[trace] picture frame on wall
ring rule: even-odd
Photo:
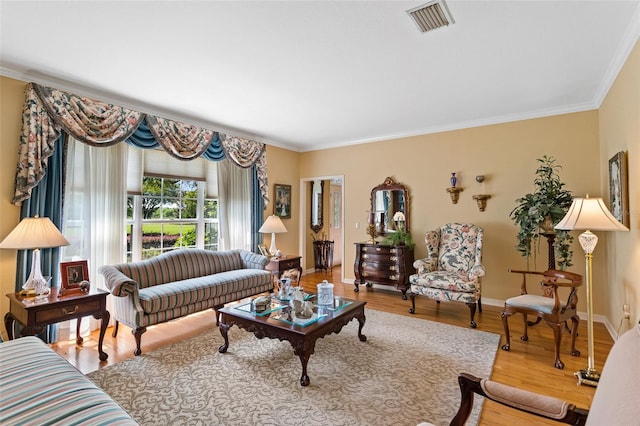
[[[283,219],[291,218],[291,185],[279,184],[274,184],[274,191],[275,199],[273,204],[274,206],[274,215],[275,215]]]
[[[628,179],[627,156],[625,151],[621,151],[614,155],[609,161],[609,186],[610,208],[611,212],[615,218],[628,228],[630,227],[629,210],[629,196]]]
[[[82,261],[63,262],[60,264],[61,272],[61,288],[65,291],[82,290],[81,282],[85,281],[89,281],[88,266],[87,260],[80,260]]]

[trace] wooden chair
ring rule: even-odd
[[[527,315],[533,315],[547,323],[553,329],[555,356],[554,366],[559,369],[564,369],[564,364],[560,359],[559,353],[563,329],[566,325],[567,320],[571,319],[572,323],[571,332],[571,354],[578,357],[581,353],[574,347],[580,319],[577,313],[577,289],[582,283],[582,276],[571,272],[550,269],[544,272],[510,270],[510,272],[522,274],[522,278],[520,296],[507,299],[501,316],[505,333],[506,342],[501,348],[506,351],[510,351],[510,336],[508,322],[508,318],[515,313],[521,313],[523,317],[524,334],[519,338],[523,341],[528,341],[527,325],[528,327]],[[526,285],[527,275],[533,275],[542,276],[542,295],[532,295],[528,294]],[[558,292],[559,287],[566,287],[571,289],[566,302],[562,300]]]

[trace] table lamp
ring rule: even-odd
[[[628,231],[627,227],[620,223],[609,211],[601,198],[589,198],[588,193],[585,198],[574,198],[572,204],[564,217],[554,228],[561,230],[586,230],[578,237],[581,246],[585,253],[586,261],[587,327],[588,349],[588,366],[586,370],[581,370],[575,373],[579,384],[597,386],[601,374],[595,369],[594,358],[594,351],[592,285],[592,262],[593,252],[597,244],[598,238],[591,230],[606,231]]]
[[[279,216],[274,215],[270,215],[265,221],[259,230],[260,233],[271,233],[271,244],[269,250],[271,255],[275,255],[277,250],[275,240],[276,242],[275,233],[284,233],[288,232]]]
[[[40,249],[57,247],[69,245],[69,241],[65,238],[49,218],[37,216],[24,218],[4,239],[0,244],[0,249],[15,249],[22,250],[33,249],[31,271],[29,276],[23,286],[23,290],[26,294],[35,292],[37,283],[47,282],[42,275],[40,261]]]

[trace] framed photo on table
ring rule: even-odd
[[[262,255],[267,257],[271,257],[271,254],[265,244],[259,244],[258,247]]]
[[[629,213],[629,195],[628,180],[627,157],[625,150],[614,155],[609,161],[609,185],[610,207],[611,212],[616,219],[629,228],[630,224]]]
[[[275,196],[274,205],[274,215],[286,219],[291,218],[291,185],[274,184],[274,192]]]
[[[82,281],[89,281],[88,266],[87,260],[80,260],[82,261],[63,262],[60,264],[61,272],[61,287],[64,291],[81,290],[81,285]]]

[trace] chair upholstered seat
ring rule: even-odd
[[[515,308],[529,309],[538,312],[551,313],[554,307],[554,299],[544,296],[527,294],[507,299],[505,303],[506,304]],[[562,301],[560,302],[561,309],[566,306],[566,302]]]
[[[485,269],[481,262],[483,239],[483,229],[473,224],[450,223],[426,233],[425,240],[427,251],[427,257],[413,262],[417,272],[409,277],[411,302],[412,306],[409,313],[415,313],[415,295],[423,295],[438,302],[443,301],[454,301],[466,303],[470,310],[470,324],[474,329],[476,325],[474,318],[477,305],[482,312],[480,278],[485,275]]]

